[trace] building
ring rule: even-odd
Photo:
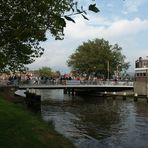
[[[148,59],[144,59],[141,57],[138,58],[140,59],[136,60],[135,64],[135,68],[143,68],[148,67]]]
[[[137,95],[147,95],[148,97],[148,59],[143,59],[141,56],[139,59],[135,61],[135,77],[134,88],[134,92],[137,93],[139,94]]]

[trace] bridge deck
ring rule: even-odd
[[[132,90],[133,88],[133,86],[129,85],[130,86],[126,85],[21,85],[20,84],[19,89],[29,89],[27,88],[32,89],[63,89],[67,88],[76,89],[92,89],[105,91],[106,90],[115,90],[113,91],[118,90],[128,90],[126,89],[130,90],[128,89]]]

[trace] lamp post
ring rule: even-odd
[[[146,68],[146,94],[148,100],[148,63],[147,61]],[[148,58],[148,56],[145,57]]]
[[[146,67],[146,94],[148,100],[148,69]]]
[[[109,83],[109,78],[110,68],[110,64],[108,60],[107,63],[107,78]]]
[[[121,66],[121,64],[120,62],[117,66],[117,71],[116,69],[117,76],[117,80],[118,80],[120,75],[119,74],[119,66]]]

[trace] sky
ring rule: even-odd
[[[70,55],[74,53],[78,46],[82,45],[83,42],[87,42],[89,40],[93,40],[97,38],[101,39],[103,38],[108,41],[111,45],[118,44],[122,49],[122,54],[126,56],[126,61],[130,63],[130,67],[128,71],[130,72],[134,72],[135,61],[140,57],[147,58],[148,54],[148,10],[147,8],[148,4],[148,0],[96,0],[95,2],[100,11],[99,13],[88,12],[89,22],[81,17],[83,16],[78,15],[74,17],[75,23],[68,21],[64,32],[65,34],[64,40],[57,41],[48,32],[47,35],[48,40],[40,45],[45,49],[43,56],[37,59],[33,64],[27,65],[30,70],[35,70],[44,67],[44,66],[52,68],[55,71],[59,71],[62,73],[66,73],[70,72],[70,68],[67,65],[67,61]],[[86,10],[87,6],[93,1],[89,0],[79,0],[79,4],[83,5]]]

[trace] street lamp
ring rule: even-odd
[[[119,78],[119,66],[121,66],[121,63],[119,63],[116,68],[117,68],[116,72],[117,76],[116,76],[118,80]]]
[[[110,68],[110,64],[108,60],[107,63],[107,78],[109,82],[109,78]]]

